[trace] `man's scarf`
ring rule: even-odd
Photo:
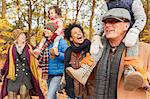
[[[54,40],[57,36],[57,35],[55,32],[51,38],[47,38],[43,46],[42,47],[40,52],[41,52],[38,58],[39,63],[39,67],[43,68],[42,69],[42,78],[44,79],[48,79],[48,56],[49,58],[48,54],[49,52],[48,51],[48,47]]]
[[[78,46],[75,46],[72,42],[71,45],[72,51],[76,53],[83,51],[86,53],[89,52],[90,47],[91,43],[88,39],[85,39],[83,43]]]
[[[71,54],[72,52],[77,53],[84,52],[81,54],[86,54],[88,51],[89,53],[90,47],[91,42],[87,39],[85,39],[83,43],[78,46],[79,47],[75,46],[72,42],[71,45],[68,49],[70,49],[66,51],[65,56],[65,62],[64,60],[65,64],[65,68],[69,67],[72,65],[70,64],[69,63],[71,58]],[[74,97],[75,97],[74,86],[74,81],[66,72],[65,70],[66,87],[66,90],[69,96]]]
[[[30,68],[33,75],[36,79],[37,80],[39,80],[39,75],[37,69],[37,65],[35,57],[31,54],[29,53],[32,52],[32,47],[28,44],[27,44],[29,48],[28,50],[25,45],[26,56],[28,53],[29,55],[29,60],[26,61],[30,62],[29,65]],[[9,55],[9,64],[8,68],[9,66],[8,72],[7,79],[13,80],[17,79],[15,77],[15,63],[13,57],[13,52],[12,54],[14,45],[13,43],[10,47],[8,55]]]
[[[118,74],[120,62],[123,52],[125,48],[124,44],[122,43],[118,46],[114,54],[112,56],[112,52],[110,55],[111,50],[111,46],[110,46],[108,41],[105,38],[105,45],[101,59],[99,60],[96,74],[96,98],[99,99],[117,99],[117,84]]]

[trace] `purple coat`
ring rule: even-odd
[[[4,74],[4,79],[1,92],[0,95],[0,99],[4,99],[5,96],[8,95],[7,88],[8,79],[6,77],[8,73],[9,61],[9,55],[7,55],[6,61],[4,65],[4,69],[3,67],[2,71]],[[39,99],[44,99],[44,97],[39,85],[39,83],[35,78],[33,75],[34,74],[31,74],[32,78],[31,76],[32,81],[31,79],[31,83],[33,87],[30,91],[29,89],[29,92],[30,96],[39,96]],[[29,65],[30,63],[30,56],[29,51],[29,47],[26,43],[25,50],[25,51],[27,58],[26,56],[27,62]],[[12,49],[12,53],[13,59],[15,64],[16,62],[15,63],[16,59],[15,61],[16,57],[16,49],[15,44]],[[30,66],[29,67],[30,69]]]

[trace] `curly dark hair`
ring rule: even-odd
[[[82,32],[84,36],[84,32],[83,29],[79,24],[73,23],[74,24],[69,24],[64,30],[65,37],[70,43],[71,31],[74,27],[78,27]]]
[[[56,13],[60,16],[62,16],[62,12],[60,8],[56,5],[52,6],[49,8],[48,14],[50,15],[50,10],[54,9]]]

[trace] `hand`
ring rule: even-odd
[[[62,83],[61,85],[60,83],[60,86],[58,90],[58,93],[62,93],[63,94],[66,84]]]
[[[135,28],[131,28],[126,35],[123,41],[126,47],[131,47],[135,45],[138,39],[138,38],[140,31],[139,30]]]
[[[86,64],[90,66],[92,66],[94,64],[94,60],[91,58],[89,53],[86,53],[86,57],[84,57],[80,63],[81,67],[83,65],[81,64]]]
[[[93,35],[92,42],[93,42],[99,46],[100,48],[104,48],[103,47],[101,40],[101,36],[99,35],[95,35],[94,37]]]
[[[54,47],[53,50],[54,48],[54,52],[57,57],[59,55],[58,48],[58,47]]]
[[[103,47],[101,40],[101,37],[98,35],[94,35],[91,42],[90,51],[91,54],[97,54],[98,53],[100,48],[104,48]]]
[[[63,93],[66,85],[66,83],[64,75],[63,75],[61,80],[59,90],[58,88],[58,93]]]

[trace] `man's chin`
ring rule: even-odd
[[[85,41],[83,40],[80,40],[78,41],[80,45],[81,44]]]
[[[106,38],[114,38],[114,33],[108,33],[110,34],[106,34]]]

